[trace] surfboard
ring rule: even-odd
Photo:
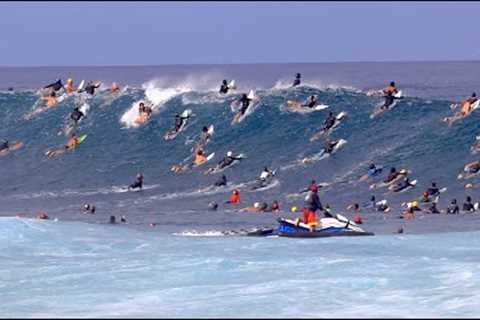
[[[231,80],[227,86],[230,90],[232,90],[236,89],[235,82],[235,80]]]
[[[250,90],[249,94],[246,96],[251,100],[248,107],[245,111],[243,115],[238,112],[237,113],[232,120],[231,124],[232,126],[236,124],[241,123],[252,111],[254,107],[258,103],[258,99],[255,96],[255,92],[252,90]]]
[[[82,80],[79,85],[77,89],[77,91],[79,91],[83,89],[85,85],[85,80]]]
[[[18,150],[19,149],[23,146],[23,142],[17,142],[19,141],[15,142],[6,149],[0,151],[0,156],[4,156],[8,154],[12,151]]]

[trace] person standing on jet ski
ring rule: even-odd
[[[303,217],[303,222],[310,225],[314,228],[318,221],[317,222],[316,210],[324,211],[323,207],[318,196],[318,187],[313,185],[305,198],[304,202]]]

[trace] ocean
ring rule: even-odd
[[[480,87],[480,62],[412,62],[366,63],[318,64],[196,65],[165,66],[0,68],[0,138],[24,142],[23,147],[0,158],[0,234],[2,238],[0,292],[4,300],[1,314],[12,317],[128,317],[391,317],[476,317],[480,309],[474,298],[480,287],[476,274],[480,220],[478,213],[453,215],[417,213],[415,220],[400,219],[401,203],[419,197],[432,181],[448,189],[439,196],[438,207],[443,211],[454,197],[461,205],[468,194],[478,203],[478,189],[464,189],[464,185],[477,179],[457,180],[465,164],[478,158],[469,151],[479,133],[476,113],[450,126],[440,120],[452,114],[449,105],[468,96]],[[277,217],[297,218],[290,208],[303,206],[303,197],[297,193],[313,180],[329,184],[318,192],[323,205],[328,203],[334,212],[353,218],[346,206],[367,201],[373,196],[387,200],[393,210],[383,213],[362,209],[363,229],[376,234],[372,237],[309,239],[287,239],[280,237],[246,237],[233,232],[258,227],[277,227]],[[87,100],[90,109],[75,131],[89,136],[76,150],[51,159],[44,155],[47,150],[63,147],[68,138],[62,131],[72,110],[83,103],[78,95],[68,97],[53,108],[26,120],[24,116],[38,106],[38,89],[60,77],[65,79],[103,81],[97,95]],[[384,177],[390,167],[407,168],[418,185],[403,193],[388,193],[386,189],[369,190],[369,183],[359,181],[371,162],[384,166]],[[323,140],[309,141],[329,112],[345,111],[347,115],[330,137],[348,142],[331,156],[308,165],[298,161],[321,151]],[[191,149],[203,126],[215,125],[215,132],[205,151],[216,153],[212,161],[179,175],[169,171],[173,164],[188,163]],[[392,80],[405,95],[393,109],[371,120],[369,115],[384,99],[366,94],[371,90],[384,88]],[[212,187],[220,174],[204,175],[205,171],[216,164],[229,150],[248,157],[224,172],[228,179],[227,187]],[[241,207],[277,200],[282,211],[276,213],[244,213],[225,203],[233,189],[241,190]],[[242,122],[232,127],[232,103],[253,88],[259,102]],[[330,106],[324,112],[300,113],[287,109],[286,100],[304,101],[309,95],[317,95],[320,103]],[[175,114],[189,108],[195,113],[186,129],[173,140],[166,141],[163,137],[173,125]],[[264,190],[250,190],[264,166],[278,170],[272,185]],[[134,123],[139,101],[153,103],[153,115],[145,125]],[[224,96],[217,92],[222,79],[236,79],[237,90]],[[143,191],[126,191],[139,171],[146,177]],[[122,90],[113,96],[107,90],[112,80],[120,84]],[[302,73],[302,86],[289,88],[296,72]],[[82,208],[85,203],[96,205],[96,214],[83,214]],[[126,223],[108,224],[110,215],[126,217]],[[48,213],[50,220],[33,219],[41,210]],[[220,204],[217,211],[207,210],[212,200]],[[400,226],[405,233],[395,234]]]

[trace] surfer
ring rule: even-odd
[[[207,161],[207,158],[203,150],[202,149],[198,149],[195,155],[194,162],[193,160],[194,165],[198,166],[202,164]]]
[[[222,186],[226,186],[227,184],[227,179],[225,175],[223,174],[220,178],[220,179],[215,182],[214,185],[214,186],[218,187]]]
[[[218,167],[221,169],[222,169],[230,165],[236,160],[240,161],[241,160],[244,158],[240,157],[234,157],[232,151],[228,151],[225,157],[218,163]]]
[[[475,103],[477,101],[476,94],[474,91],[471,96],[462,101],[461,106],[461,111],[457,114],[460,115],[465,116],[469,114],[471,112],[471,108],[474,102]]]
[[[264,167],[264,168],[260,175],[259,180],[263,182],[264,182],[269,178],[274,176],[275,174],[275,172],[269,169],[267,168],[269,167]]]
[[[432,182],[430,187],[426,190],[426,193],[431,196],[439,195],[440,193],[440,191],[436,184],[436,182]]]
[[[111,85],[110,94],[112,94],[117,93],[120,89],[117,83],[115,82],[114,81]]]
[[[73,85],[73,81],[70,77],[68,80],[67,78],[67,82],[65,86],[65,91],[68,93],[72,93],[76,90],[75,89]]]
[[[470,163],[466,165],[465,164],[464,171],[468,173],[473,174],[477,173],[480,169],[480,161],[474,161]]]
[[[50,93],[45,97],[42,97],[43,100],[47,102],[46,103],[47,107],[52,107],[57,103],[56,94],[54,90],[52,89]]]
[[[198,140],[195,145],[194,150],[194,151],[202,148],[208,143],[212,136],[213,135],[209,132],[209,128],[205,126],[202,129],[202,131]]]
[[[226,79],[224,79],[221,86],[219,90],[219,93],[226,94],[227,94],[229,89],[228,84]]]
[[[81,118],[85,116],[84,113],[79,110],[79,107],[75,107],[73,111],[70,115],[70,119],[73,120],[73,124],[76,126]]]
[[[373,163],[371,163],[367,172],[367,174],[369,177],[373,177],[381,173],[383,169],[382,167],[378,167]]]
[[[82,89],[78,91],[79,93],[83,92],[87,92],[89,94],[93,96],[95,93],[95,89],[96,89],[100,87],[100,82],[99,82],[95,84],[94,85],[93,81],[89,81],[85,87],[85,88]]]
[[[60,90],[61,89],[65,87],[63,85],[61,79],[57,79],[54,83],[49,84],[43,88],[46,89],[50,88],[55,92]]]
[[[403,190],[409,187],[413,187],[415,185],[411,183],[408,177],[405,177],[402,181],[397,184],[393,190],[393,192],[398,192]]]
[[[475,208],[473,204],[472,205],[472,200],[470,196],[468,196],[466,197],[466,201],[463,205],[463,211],[472,212],[476,211],[475,210]]]
[[[96,207],[93,205],[89,204],[85,204],[84,206],[83,213],[86,214],[95,214],[96,210]]]
[[[459,212],[459,208],[457,204],[457,200],[453,198],[450,204],[447,208],[446,210],[446,214],[458,214]]]
[[[8,149],[9,149],[10,145],[9,147],[9,141],[5,139],[2,139],[0,142],[0,151],[2,151]]]
[[[70,150],[74,150],[76,146],[78,143],[78,141],[76,133],[72,133],[69,140],[68,139],[66,146],[65,144],[65,149]]]
[[[384,180],[384,183],[389,183],[396,179],[397,178],[401,175],[407,175],[407,171],[404,169],[399,170],[401,171],[396,171],[396,169],[395,167],[391,167],[390,172]]]
[[[384,104],[379,108],[382,110],[388,109],[393,103],[395,98],[394,95],[394,94],[398,92],[398,91],[395,86],[395,82],[391,81],[393,82],[390,82],[390,85],[383,89],[383,91],[385,100]]]
[[[324,121],[322,125],[322,129],[324,132],[332,128],[336,121],[336,118],[332,111],[330,111],[327,117]]]
[[[175,114],[174,123],[174,128],[172,131],[172,133],[177,133],[183,125],[186,120],[187,118],[188,120],[189,116],[185,117],[182,117],[182,115],[178,113]]]
[[[317,97],[313,95],[309,97],[305,103],[301,105],[303,107],[314,108],[317,103]]]
[[[239,103],[241,103],[241,106],[239,112],[241,115],[245,115],[244,114],[248,108],[252,99],[249,99],[247,95],[247,94],[243,93],[241,99],[240,97]]]
[[[142,190],[143,186],[144,177],[142,173],[138,173],[136,176],[136,180],[129,186],[128,185],[128,190],[133,189],[140,188],[138,189]]]
[[[339,141],[340,140],[331,140],[327,138],[324,145],[323,152],[322,154],[331,154],[335,147]]]
[[[294,81],[292,85],[292,87],[294,87],[300,85],[301,81],[301,74],[299,73],[297,73]]]
[[[264,202],[260,203],[261,202],[255,202],[252,206],[243,208],[238,211],[243,212],[257,213],[264,212],[268,209],[268,204]]]

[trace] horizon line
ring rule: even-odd
[[[102,68],[125,67],[167,67],[190,66],[217,66],[240,65],[258,65],[262,64],[273,65],[300,64],[338,64],[361,63],[437,63],[442,62],[446,63],[461,62],[480,62],[480,60],[468,59],[463,60],[401,60],[365,61],[348,61],[326,62],[259,62],[237,63],[184,63],[162,64],[134,64],[102,65],[33,65],[29,66],[21,65],[0,65],[0,68],[73,68]]]

